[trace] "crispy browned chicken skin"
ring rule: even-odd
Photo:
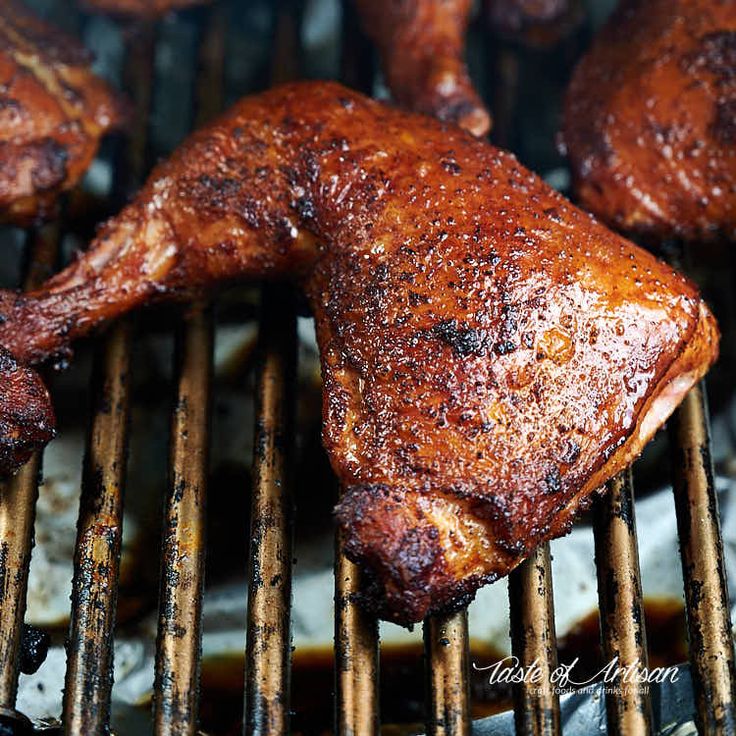
[[[13,472],[29,459],[34,449],[44,446],[54,437],[55,419],[48,393],[40,377],[32,370],[19,365],[13,356],[0,346],[0,377],[2,398],[0,402],[0,469],[4,475]]]
[[[103,11],[115,15],[145,17],[149,18],[161,16],[171,11],[199,5],[207,4],[213,0],[78,0],[84,8]]]
[[[14,0],[3,0],[0,9],[0,220],[23,224],[46,213],[60,192],[74,186],[87,169],[97,150],[100,137],[120,120],[120,108],[111,89],[91,72],[89,55],[75,40],[57,31],[33,16]]]
[[[315,315],[324,377],[324,442],[345,494],[337,515],[347,534],[347,554],[367,567],[375,580],[371,601],[381,615],[405,623],[467,600],[479,586],[509,572],[540,541],[566,532],[578,508],[607,478],[627,465],[717,355],[718,328],[693,285],[665,264],[598,224],[506,154],[450,125],[392,109],[330,82],[286,85],[242,101],[218,121],[193,135],[169,160],[158,167],[137,199],[103,228],[87,253],[38,291],[24,295],[0,292],[0,342],[25,362],[39,362],[128,309],[244,278],[290,278],[303,285]]]
[[[624,0],[575,71],[566,99],[564,135],[581,204],[618,228],[660,236],[699,239],[736,238],[736,2],[717,0]]]
[[[384,72],[389,87],[396,102],[407,109],[436,116],[442,120],[455,122],[475,135],[484,135],[490,130],[490,116],[473,86],[465,62],[465,35],[473,0],[356,0],[365,30],[379,48]]]

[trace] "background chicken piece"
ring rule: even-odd
[[[54,437],[55,419],[49,396],[40,376],[30,369],[22,367],[6,350],[0,347],[0,377],[2,397],[0,404],[0,473],[4,476],[13,472],[28,460],[34,450],[44,446]]]
[[[736,237],[736,3],[715,0],[628,0],[615,12],[575,71],[566,99],[564,137],[572,165],[576,189],[582,204],[612,225],[625,230],[670,237],[708,239]]]
[[[171,11],[199,5],[208,4],[212,0],[79,0],[81,7],[92,10],[103,11],[115,15],[145,17],[149,18],[162,16]]]
[[[360,0],[356,1],[366,32],[379,47],[383,70],[389,87],[397,103],[411,110],[437,116],[441,119],[455,122],[475,135],[485,135],[490,129],[490,116],[473,86],[464,61],[466,31],[473,0]]]
[[[590,494],[630,462],[718,354],[716,324],[693,285],[662,262],[596,223],[506,154],[452,126],[387,107],[333,83],[308,83],[282,87],[242,101],[221,119],[192,136],[169,161],[159,166],[137,199],[103,228],[87,253],[37,291],[28,294],[0,293],[0,343],[28,363],[45,359],[98,326],[141,304],[178,298],[237,279],[290,277],[303,285],[315,315],[324,382],[323,437],[334,469],[346,492],[338,510],[350,555],[370,569],[374,583],[370,602],[381,615],[406,623],[464,601],[482,584],[510,571],[542,540],[564,533]]]
[[[101,136],[121,121],[121,107],[111,89],[91,72],[89,55],[75,40],[55,30],[31,15],[16,0],[6,0],[0,9],[0,220],[23,224],[46,213],[60,193],[74,186],[85,172],[96,153]]]

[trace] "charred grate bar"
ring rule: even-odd
[[[294,400],[293,392],[296,364],[296,328],[294,312],[288,293],[263,288],[260,336],[261,364],[258,370],[253,492],[251,524],[248,613],[247,619],[245,707],[245,732],[255,734],[280,734],[289,732],[289,682],[291,654],[290,626],[293,531],[293,514],[290,476],[293,450]]]
[[[691,664],[697,710],[699,733],[708,735],[736,732],[736,673],[720,523],[710,447],[710,434],[705,391],[702,383],[690,392],[670,422],[670,431],[673,447],[672,455],[674,492],[682,561]]]
[[[261,307],[258,395],[247,632],[244,733],[288,733],[289,715],[292,503],[289,479],[292,469],[294,395],[297,337],[292,294],[264,286]],[[213,327],[209,305],[196,304],[184,313],[177,345],[177,402],[172,417],[171,480],[166,501],[153,726],[157,734],[197,734],[199,677],[201,662],[201,595],[204,579],[206,483],[212,365]],[[63,719],[65,734],[108,733],[127,438],[132,325],[123,321],[98,347],[95,415],[90,430],[79,525]],[[692,669],[700,733],[715,734],[734,732],[734,658],[704,390],[700,386],[690,393],[670,424],[674,486],[685,586]],[[646,666],[646,640],[631,475],[629,470],[609,482],[608,494],[594,501],[594,525],[603,653],[623,666],[638,661]],[[15,711],[22,630],[41,458],[36,457],[0,493],[0,725],[13,724],[17,732],[28,732],[28,721]],[[539,662],[543,679],[533,690],[522,685],[515,695],[517,733],[560,734],[560,706],[549,676],[558,662],[549,545],[543,545],[509,578],[513,650],[523,664]],[[342,553],[338,534],[335,571],[336,733],[377,734],[380,728],[378,624],[356,604],[362,574]],[[430,618],[424,624],[427,690],[427,733],[468,735],[472,728],[468,688],[469,636],[466,611]],[[157,29],[147,24],[127,32],[126,86],[135,100],[130,139],[117,177],[123,190],[148,169],[147,134],[154,95],[152,81]],[[226,19],[222,8],[206,9],[197,80],[197,124],[223,108]],[[278,2],[272,73],[274,83],[299,76],[300,2]],[[621,687],[606,698],[609,733],[646,734],[652,731],[652,703],[638,688]],[[374,77],[370,51],[356,27],[354,14],[344,5],[342,77],[353,86],[369,91]],[[55,265],[62,232],[61,221],[29,233],[27,248],[30,256],[26,288],[39,283]],[[518,78],[518,50],[502,52],[496,123],[503,136],[509,134]]]
[[[539,668],[540,678],[537,682],[524,682],[517,686],[514,693],[515,720],[517,733],[538,735],[561,734],[559,696],[555,693],[551,675],[557,665],[557,647],[554,616],[550,546],[546,543],[532,553],[509,577],[509,590],[512,648],[522,667],[528,670],[536,663]]]
[[[159,613],[154,690],[154,731],[157,736],[192,735],[197,734],[202,640],[202,600],[205,576],[207,487],[214,339],[213,309],[207,303],[197,303],[183,313],[179,329],[175,362],[178,374],[176,403],[172,418],[170,460],[170,481],[164,516]],[[225,16],[218,8],[208,14],[201,40],[195,97],[197,125],[205,123],[222,109],[224,96]]]
[[[630,468],[608,482],[607,495],[595,500],[594,536],[601,624],[602,647],[605,661],[617,660],[623,668],[639,665],[648,667],[648,659],[640,567],[638,556],[632,474]],[[607,718],[610,730],[622,733],[652,733],[652,708],[649,693],[634,685],[626,684],[620,676],[614,684],[620,689],[620,695],[606,695]]]
[[[130,412],[130,383],[133,320],[125,319],[113,327],[100,344],[94,361],[92,390],[93,416],[85,457],[72,589],[72,605],[62,719],[65,734],[106,733],[109,729],[113,674],[113,650],[122,539],[124,491],[126,479]],[[147,137],[153,94],[152,84],[156,41],[155,28],[143,25],[127,36],[123,72],[124,86],[133,96],[134,103],[132,133],[116,173],[116,186],[124,191],[144,178],[147,167]]]
[[[103,733],[109,722],[113,676],[113,642],[122,538],[123,501],[128,438],[131,329],[129,322],[125,321],[118,324],[98,347],[93,378],[93,420],[85,459],[75,555],[72,605],[63,711],[64,733]]]

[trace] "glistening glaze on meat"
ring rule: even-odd
[[[0,342],[25,362],[37,362],[67,348],[70,342],[132,308],[245,278],[290,278],[303,285],[315,315],[324,377],[324,443],[345,492],[337,515],[347,534],[347,553],[370,570],[374,583],[369,600],[382,616],[406,623],[465,601],[482,584],[509,572],[540,541],[566,532],[580,504],[609,477],[629,463],[716,356],[718,337],[715,321],[690,282],[646,252],[608,231],[504,153],[460,130],[427,117],[400,112],[330,82],[289,85],[243,100],[219,120],[192,136],[169,160],[158,167],[136,200],[104,226],[86,254],[30,295],[0,293]]]
[[[566,97],[564,135],[581,204],[617,228],[664,237],[703,239],[736,238],[736,3],[731,0],[624,0],[576,69]]]
[[[46,213],[60,192],[74,186],[85,172],[96,152],[102,135],[121,121],[121,110],[113,92],[91,72],[89,55],[75,40],[53,29],[33,16],[16,0],[4,0],[0,6],[0,220],[23,224]]]
[[[442,120],[453,121],[477,136],[488,134],[490,126],[490,117],[472,83],[465,62],[465,37],[473,0],[356,0],[365,30],[379,48],[384,74],[395,101],[407,109],[436,116]]]

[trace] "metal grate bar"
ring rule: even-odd
[[[707,403],[702,383],[690,392],[670,422],[670,434],[672,443],[673,481],[683,572],[689,635],[689,645],[699,733],[705,736],[736,732],[736,676],[718,506],[711,455]]]
[[[178,386],[176,406],[172,420],[171,477],[164,521],[161,585],[154,694],[154,733],[163,736],[193,736],[197,731],[201,660],[201,630],[206,544],[206,502],[214,329],[211,312],[205,304],[195,304],[185,315],[177,343]],[[225,50],[225,15],[217,7],[209,13],[200,48],[199,72],[196,86],[197,126],[215,115],[223,106],[223,73]]]
[[[11,480],[0,484],[0,661],[3,665],[0,669],[0,708],[14,709],[17,695],[22,628],[25,611],[29,568],[30,564],[39,476],[41,468],[41,453],[37,453]],[[27,290],[36,287],[52,272],[57,256],[61,230],[56,222],[29,232],[26,249],[29,257],[29,266],[24,285]]]
[[[255,448],[250,547],[249,589],[247,623],[245,704],[244,734],[285,734],[289,732],[289,676],[291,654],[290,629],[293,518],[290,476],[292,464],[294,391],[296,376],[296,321],[291,298],[287,290],[274,287],[264,290],[260,328],[261,361],[258,372]]]
[[[335,575],[336,583],[335,606],[336,732],[339,736],[372,736],[380,732],[379,719],[379,667],[378,622],[358,605],[355,599],[361,588],[361,572],[357,566],[346,558],[343,552],[342,533],[337,533]]]
[[[210,312],[197,305],[186,320],[179,338],[179,371],[177,403],[172,422],[171,459],[171,480],[164,521],[161,586],[154,692],[154,725],[156,734],[192,736],[196,733],[201,651],[201,625],[205,554],[207,461],[213,338],[212,324]]]
[[[616,659],[621,667],[635,666],[638,662],[643,668],[648,666],[645,623],[637,543],[632,474],[630,468],[608,482],[606,495],[597,499],[594,506],[594,528],[602,647],[605,663]],[[633,683],[625,683],[618,677],[616,694],[606,694],[606,702],[608,729],[609,733],[624,733],[634,736],[652,733],[652,708],[648,690]]]
[[[528,673],[534,665],[538,673],[538,680],[520,683],[514,693],[516,732],[537,736],[561,734],[559,700],[551,681],[551,674],[557,665],[557,653],[549,544],[545,543],[536,549],[509,577],[510,614],[512,649],[520,664]]]
[[[253,489],[252,494],[245,671],[244,735],[289,734],[290,671],[291,667],[291,607],[294,515],[291,474],[293,457],[297,346],[295,307],[291,291],[286,287],[270,285],[262,287],[259,332],[260,362],[257,373]],[[281,0],[276,11],[271,74],[273,84],[296,78],[299,68],[299,8],[290,0]]]
[[[122,535],[122,509],[127,456],[129,405],[129,374],[132,331],[128,319],[114,326],[98,349],[95,361],[93,389],[94,412],[85,459],[75,559],[67,669],[63,705],[63,721],[65,734],[106,733],[109,729],[110,707],[113,678],[113,644]],[[147,129],[151,102],[155,37],[154,27],[145,26],[126,39],[125,87],[134,95],[135,107],[132,128],[132,137],[126,151],[128,159],[117,176],[118,183],[127,187],[132,179],[141,179],[146,167]]]
[[[467,610],[448,615],[431,617],[424,624],[425,651],[429,666],[428,673],[428,733],[433,736],[469,736],[471,728],[469,690],[469,643]]]
[[[105,733],[108,729],[113,671],[113,637],[122,533],[122,509],[127,448],[127,428],[129,409],[129,351],[131,331],[128,321],[124,321],[115,327],[109,337],[98,347],[93,384],[94,416],[85,460],[74,566],[72,609],[63,710],[65,734],[83,734]]]

